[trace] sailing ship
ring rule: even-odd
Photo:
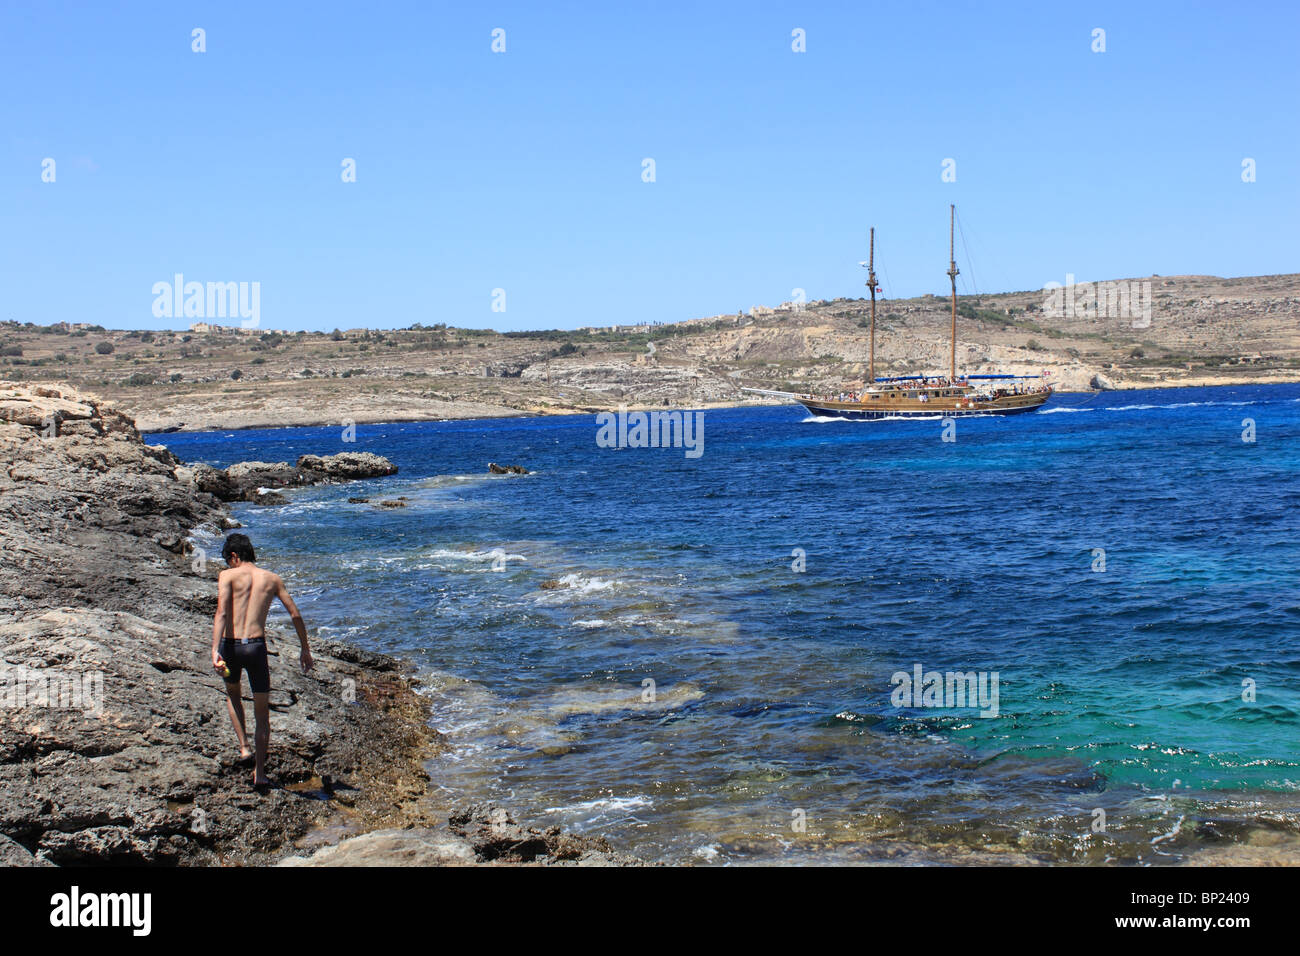
[[[876,278],[874,270],[874,226],[870,231],[867,285],[870,291],[871,307],[868,382],[866,386],[827,396],[755,389],[745,391],[791,398],[817,416],[847,419],[939,418],[982,415],[1006,415],[1035,411],[1047,402],[1054,390],[1037,376],[1004,374],[958,375],[956,361],[956,278],[960,273],[955,264],[953,241],[955,206],[950,206],[950,265],[947,271],[951,284],[951,334],[950,367],[947,375],[917,375],[876,378],[875,371]]]

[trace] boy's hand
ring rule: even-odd
[[[313,659],[309,649],[304,648],[300,655],[300,664],[304,674],[310,671],[313,665]]]

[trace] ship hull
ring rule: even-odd
[[[815,416],[851,420],[916,419],[928,419],[1017,414],[1034,411],[1042,407],[1050,396],[1050,392],[1018,396],[1011,396],[986,402],[960,403],[937,401],[923,403],[914,401],[890,402],[869,406],[859,402],[844,402],[797,398],[796,400]]]

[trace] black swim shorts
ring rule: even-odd
[[[219,647],[219,654],[226,663],[231,675],[224,680],[239,684],[242,671],[247,668],[252,693],[268,693],[270,689],[270,678],[267,645],[264,637],[242,643],[227,639],[222,640]]]

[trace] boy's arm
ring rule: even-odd
[[[229,615],[232,593],[232,587],[229,579],[223,571],[219,576],[218,583],[218,603],[213,625],[211,654],[214,668],[220,658],[218,649],[220,640],[226,635],[231,623]]]
[[[290,616],[300,641],[301,648],[300,659],[304,672],[312,668],[312,659],[309,647],[306,627],[298,608],[289,594],[283,580],[276,575],[276,594]]]

